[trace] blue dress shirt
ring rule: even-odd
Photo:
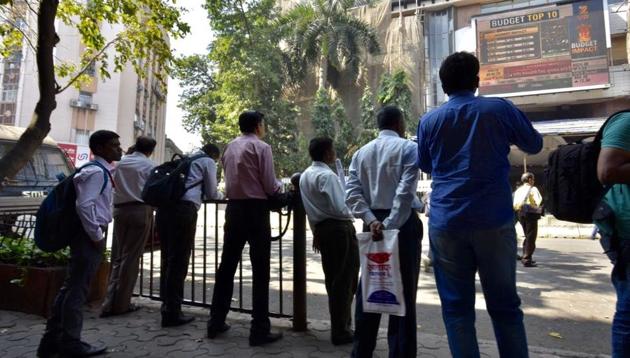
[[[499,227],[513,219],[511,188],[508,177],[510,166],[508,159],[511,143],[527,153],[534,154],[542,150],[542,138],[524,114],[509,101],[499,98],[476,97],[472,91],[462,91],[451,95],[448,102],[423,116],[420,121],[417,134],[418,142],[418,165],[422,171],[432,174],[431,210],[429,220],[431,226],[443,230],[493,229]]]
[[[362,219],[366,225],[377,219],[371,209],[391,209],[391,214],[382,222],[386,229],[399,229],[409,218],[412,208],[422,208],[416,194],[418,175],[416,145],[411,141],[399,137],[396,132],[389,130],[382,130],[377,138],[359,149],[353,156],[349,170],[349,177],[346,187],[346,202],[355,217]]]

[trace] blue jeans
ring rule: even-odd
[[[475,327],[475,275],[478,271],[488,311],[491,318],[499,351],[501,357],[511,358],[528,357],[528,347],[519,297],[516,290],[515,270],[516,266],[516,234],[512,221],[499,228],[490,230],[445,231],[429,226],[430,245],[434,255],[434,270],[437,288],[441,301],[443,318],[448,336],[449,347],[454,358],[480,356]]]
[[[625,271],[622,278],[615,275],[612,276],[612,282],[617,294],[616,312],[615,313],[612,326],[612,357],[615,358],[630,357],[630,263],[625,263]]]

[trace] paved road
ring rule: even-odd
[[[609,279],[610,265],[601,253],[598,241],[570,239],[546,239],[539,239],[535,257],[539,264],[538,268],[525,268],[518,264],[517,271],[518,290],[522,299],[529,344],[548,348],[599,354],[609,354],[610,324],[614,309],[615,296]],[[280,243],[272,244],[272,260],[270,296],[271,311],[291,314],[292,308],[291,280],[292,248],[290,232],[280,251]],[[194,297],[198,301],[211,301],[215,266],[214,215],[210,212],[206,251],[203,250],[203,237],[198,237],[195,255],[195,280]],[[419,332],[440,336],[445,335],[433,274],[422,271],[420,278],[417,304]],[[308,318],[312,320],[328,320],[328,308],[323,276],[319,256],[309,249],[307,259]],[[251,278],[247,247],[246,245],[242,274],[244,287],[235,286],[233,306],[251,307]],[[480,339],[493,340],[494,336],[479,283],[477,283],[477,330]],[[159,280],[159,250],[154,258],[154,293],[157,294],[157,284]],[[146,257],[144,275],[144,293],[149,287],[150,260]],[[553,228],[548,232],[566,232],[569,237],[572,228]],[[187,297],[192,298],[191,275],[187,287]],[[199,236],[203,231],[202,216],[200,216]],[[428,251],[428,239],[423,240],[424,251]],[[307,232],[307,248],[311,245],[310,232]],[[219,212],[219,228],[221,229],[223,213]],[[282,274],[283,290],[281,295],[279,278]],[[205,266],[206,272],[205,289],[202,273]],[[284,268],[278,267],[281,260]]]

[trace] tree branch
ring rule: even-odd
[[[109,42],[95,55],[93,57],[90,61],[86,63],[82,69],[73,77],[69,81],[64,87],[57,88],[56,93],[58,94],[64,91],[68,88],[75,82],[87,71],[94,61],[96,61],[108,48],[119,40],[121,36],[117,36]]]
[[[32,42],[28,34],[23,30],[14,22],[10,19],[3,17],[2,20],[8,23],[16,30],[21,33],[23,37],[27,42],[29,46],[33,51],[35,53],[36,53],[36,49],[34,44]]]

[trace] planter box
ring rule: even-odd
[[[0,305],[0,309],[20,311],[48,317],[55,297],[62,285],[66,274],[66,267],[49,267],[45,268],[33,267],[25,267],[0,263]],[[110,262],[103,262],[100,267],[92,282],[88,296],[88,302],[99,300],[103,298],[106,292],[110,266]],[[23,277],[23,285],[19,286],[10,282],[11,280]]]

